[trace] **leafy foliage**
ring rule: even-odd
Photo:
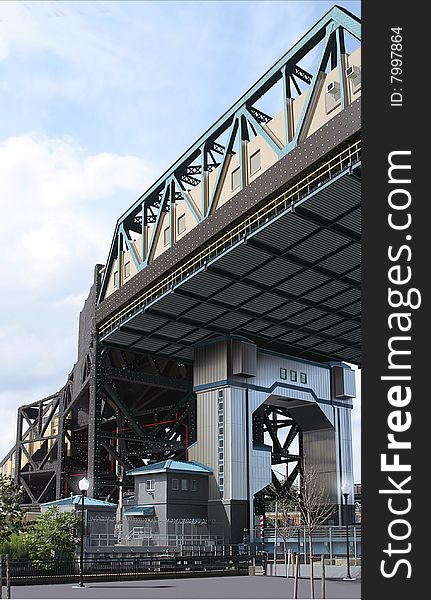
[[[51,507],[40,517],[35,522],[32,529],[28,534],[28,549],[30,557],[36,559],[59,558],[68,558],[72,556],[77,546],[79,539],[77,534],[80,527],[80,520],[75,512],[60,512],[58,507]]]
[[[10,540],[13,533],[17,533],[23,530],[24,524],[24,513],[20,505],[23,499],[23,493],[21,487],[15,484],[10,477],[0,474],[0,543],[5,542]]]
[[[4,541],[0,543],[0,556],[9,555],[13,559],[24,558],[28,556],[28,533],[24,532],[18,533],[13,533],[9,540]]]

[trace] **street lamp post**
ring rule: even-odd
[[[89,480],[85,477],[79,481],[79,488],[81,492],[81,525],[80,548],[80,553],[79,576],[80,576],[79,583],[76,587],[81,588],[85,587],[83,579],[84,565],[83,566],[84,558],[84,509],[85,495],[89,488]]]
[[[347,561],[347,577],[344,578],[344,580],[352,580],[350,569],[350,553],[349,534],[349,530],[347,514],[348,512],[347,507],[347,503],[349,495],[349,488],[348,484],[344,484],[342,489],[342,493],[344,500],[345,509],[344,512],[344,516],[346,535],[346,539]]]

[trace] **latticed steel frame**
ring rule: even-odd
[[[58,393],[18,409],[17,440],[14,450],[15,479],[23,488],[26,496],[24,504],[35,505],[78,492],[78,481],[85,473],[90,478],[91,486],[89,493],[97,497],[113,500],[117,500],[120,486],[131,489],[133,481],[125,475],[126,471],[143,464],[143,459],[154,461],[170,458],[187,459],[188,447],[195,439],[195,395],[192,390],[191,365],[142,353],[129,352],[98,342],[94,328],[94,317],[96,293],[100,284],[100,267],[95,274],[96,280],[84,309],[80,324],[80,337],[87,337],[87,346],[80,345],[81,354],[64,387]]]
[[[137,271],[141,271],[153,260],[157,241],[164,214],[175,212],[170,209],[178,200],[184,200],[197,222],[201,222],[215,210],[230,159],[235,152],[234,147],[235,141],[239,143],[240,191],[246,183],[246,158],[242,145],[250,139],[250,134],[261,136],[280,159],[291,151],[306,137],[323,73],[330,61],[331,69],[339,68],[341,100],[341,109],[346,108],[345,32],[360,40],[360,20],[345,9],[335,6],[262,77],[151,186],[118,220],[109,253],[99,296],[99,302],[104,298],[113,264],[124,249],[129,251]],[[286,137],[284,143],[274,136],[266,125],[271,118],[254,105],[281,80],[283,89],[283,114]],[[293,90],[301,94],[298,79],[309,88],[298,122],[294,125],[292,115]],[[321,53],[314,73],[310,74],[297,64],[318,46]],[[196,202],[188,192],[186,186],[193,187],[201,183],[201,203]],[[208,183],[208,175],[218,167],[215,182],[210,190]],[[141,235],[140,249],[136,248],[131,238],[135,234]],[[123,278],[121,261],[117,261],[118,279],[120,285]],[[174,242],[175,228],[170,222],[170,246]],[[155,224],[150,235],[148,227],[151,223]]]
[[[297,484],[302,472],[303,458],[302,432],[287,408],[263,404],[253,415],[253,440],[262,443],[266,442],[265,435],[269,436],[272,448],[271,455],[272,466],[285,465],[286,471],[283,479],[277,476],[275,468],[272,472],[272,483],[254,496],[254,511],[255,515],[265,514],[265,502],[288,495],[293,485]],[[292,453],[291,446],[296,445],[296,452]]]
[[[252,134],[261,136],[281,159],[302,141],[306,135],[321,76],[330,61],[331,70],[338,67],[341,85],[341,109],[345,108],[344,33],[348,33],[360,40],[360,22],[355,16],[338,7],[334,7],[243,96],[118,220],[105,269],[96,266],[95,282],[87,302],[87,311],[80,325],[86,331],[85,340],[80,346],[78,360],[62,389],[54,395],[19,409],[15,461],[15,478],[25,489],[28,504],[36,504],[77,492],[77,480],[86,472],[91,482],[90,494],[102,498],[117,499],[119,487],[131,485],[124,473],[130,468],[141,465],[143,459],[187,458],[187,447],[195,438],[195,396],[192,390],[191,364],[118,348],[111,344],[99,342],[95,324],[95,304],[103,300],[113,262],[123,249],[128,249],[138,272],[153,260],[156,239],[163,217],[179,199],[184,200],[199,224],[215,210],[228,163],[238,140],[240,149]],[[277,493],[280,486],[289,487],[300,473],[301,434],[286,410],[265,406],[256,413],[253,421],[254,439],[263,441],[266,432],[272,438],[272,464],[295,463],[283,485],[276,477],[272,482]],[[285,144],[273,137],[266,125],[272,117],[255,107],[261,97],[281,80],[283,89],[283,108],[286,136]],[[294,128],[291,108],[294,91],[301,93],[298,81],[308,86],[308,94],[298,122]],[[209,174],[217,167],[218,172],[212,189],[203,184],[200,204],[195,204],[186,187],[206,183]],[[314,72],[310,74],[297,64],[320,44],[321,54]],[[240,190],[245,186],[245,158],[240,150]],[[142,235],[142,244],[138,253],[132,242],[131,231]],[[299,453],[295,456],[288,450],[295,438],[299,439]],[[149,223],[155,223],[151,239],[147,237]],[[287,429],[287,436],[281,441],[279,433]],[[274,494],[273,488],[267,488],[265,494]],[[121,261],[119,261],[119,278],[121,282]],[[53,425],[56,433],[47,434]],[[256,506],[264,494],[259,494]],[[174,240],[171,226],[171,245]]]

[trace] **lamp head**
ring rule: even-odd
[[[344,483],[342,487],[342,494],[344,497],[349,496],[350,492],[350,487],[348,483]]]
[[[85,477],[80,480],[78,485],[81,492],[85,492],[88,491],[90,485],[88,479]]]

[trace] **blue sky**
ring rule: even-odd
[[[0,297],[0,457],[14,444],[16,408],[50,394],[62,387],[75,360],[78,315],[91,283],[93,264],[106,261],[115,221],[133,201],[332,6],[332,2],[255,1],[175,2],[61,2],[0,2],[0,246],[3,262],[2,293]],[[356,401],[354,418],[355,481],[360,481],[360,400]],[[356,14],[360,13],[360,2],[337,2]]]

